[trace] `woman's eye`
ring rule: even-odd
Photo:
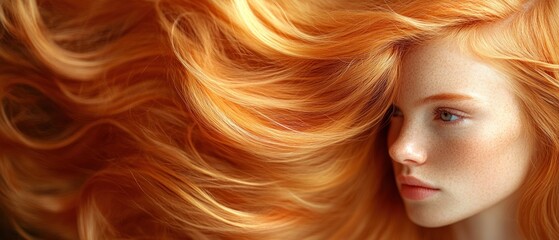
[[[437,115],[436,117],[441,120],[445,122],[451,122],[462,119],[461,118],[461,116],[457,115],[445,110],[438,110],[436,114]]]

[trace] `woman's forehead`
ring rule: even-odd
[[[443,38],[428,41],[413,47],[406,54],[403,61],[399,81],[400,85],[399,88],[401,94],[426,95],[430,95],[447,92],[466,92],[472,95],[489,95],[497,89],[502,88],[506,88],[508,77],[489,64],[485,62],[464,50],[456,40],[451,38]]]

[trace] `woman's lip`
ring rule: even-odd
[[[398,181],[400,185],[407,185],[413,187],[419,187],[428,189],[439,190],[439,189],[414,177],[413,176],[409,176],[399,175],[398,177]]]
[[[402,197],[411,200],[422,200],[434,195],[441,190],[416,178],[411,176],[405,176],[401,175],[397,177],[400,185],[400,193]]]
[[[400,188],[400,193],[403,198],[411,200],[417,200],[417,201],[426,199],[427,198],[434,195],[441,191],[438,189],[434,189],[415,186],[403,184]]]

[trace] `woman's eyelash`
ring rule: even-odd
[[[451,124],[456,123],[462,120],[463,120],[464,116],[463,115],[452,110],[440,108],[437,108],[434,112],[434,114],[435,120],[439,120],[445,123],[446,124]]]
[[[467,115],[459,111],[451,109],[445,108],[437,108],[433,111],[434,119],[435,120],[442,122],[442,124],[457,124],[459,123],[467,117]],[[391,118],[398,117],[402,117],[403,115],[402,111],[396,106],[392,105],[390,111],[390,116]]]

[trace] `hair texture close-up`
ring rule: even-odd
[[[368,1],[228,0],[224,1],[198,0],[0,0],[0,224],[3,238],[44,239],[452,239],[446,227],[431,229],[417,226],[408,219],[397,190],[386,145],[386,118],[398,88],[397,81],[403,56],[412,47],[432,38],[456,36],[463,47],[509,76],[537,145],[531,170],[524,185],[518,211],[518,222],[526,239],[559,239],[559,103],[559,1],[553,0],[436,0]]]
[[[361,46],[345,47],[341,39],[352,40],[341,31],[330,34],[327,26],[316,25],[335,20],[315,9],[337,9],[336,2],[307,3],[284,1],[108,1],[63,1],[8,0],[1,2],[0,98],[2,102],[0,124],[0,199],[6,227],[25,238],[58,239],[296,239],[308,237],[335,236],[335,232],[352,233],[356,226],[362,230],[367,226],[355,214],[369,210],[370,199],[363,199],[354,183],[367,177],[369,130],[380,123],[389,103],[387,77],[395,60],[393,52],[382,52],[380,64],[368,59],[374,54]],[[350,30],[345,24],[354,19],[342,19],[335,28]],[[321,226],[337,226],[324,232]]]

